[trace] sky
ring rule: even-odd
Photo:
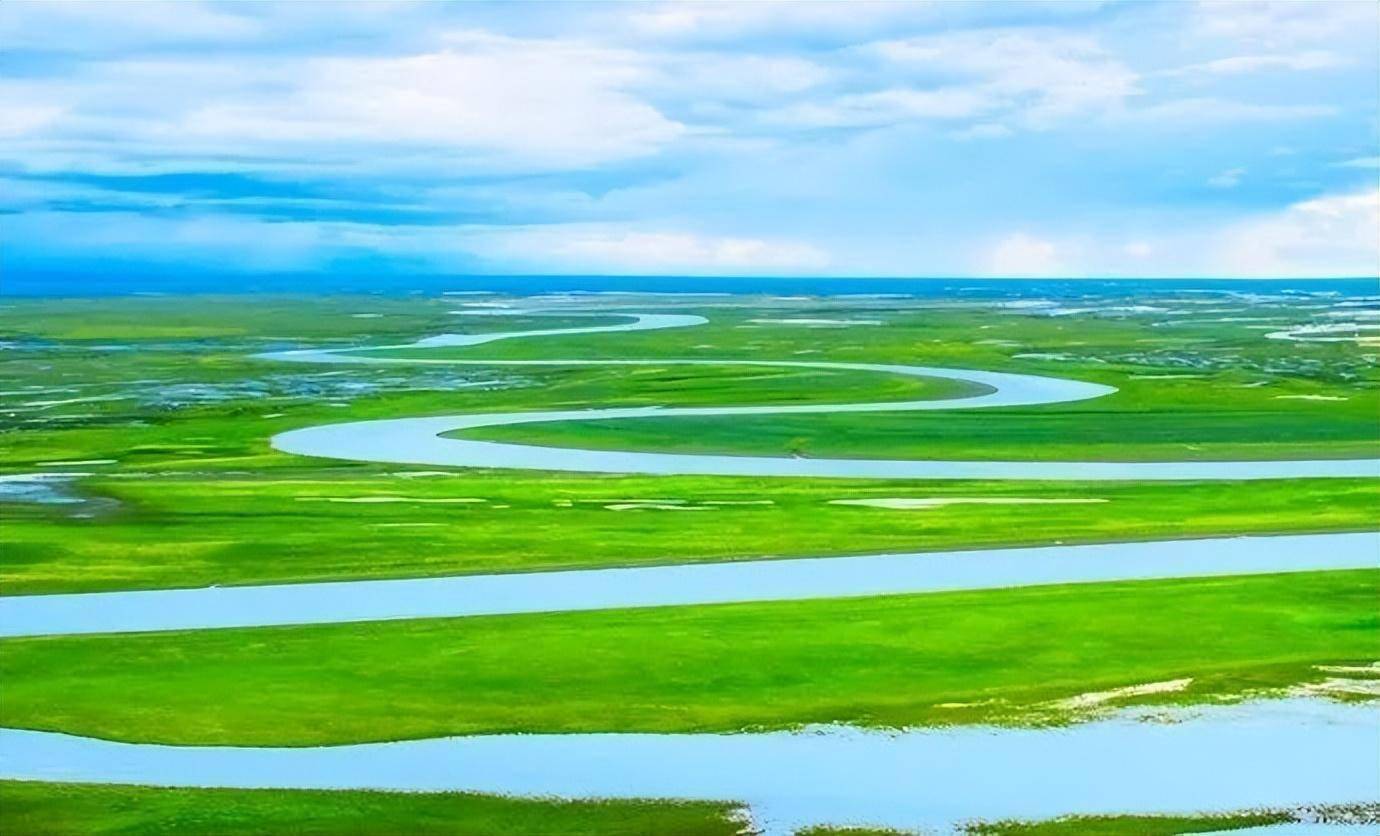
[[[1380,270],[1380,2],[1358,2],[620,3],[91,3],[5,1],[0,16],[0,275],[186,273],[553,274],[928,277],[1374,277]]]

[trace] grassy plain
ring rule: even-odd
[[[464,471],[438,476],[305,468],[287,475],[163,473],[142,478],[91,476],[82,489],[120,503],[89,518],[71,518],[69,506],[13,505],[6,515],[3,581],[8,594],[415,576],[724,560],[753,556],[791,556],[1223,535],[1369,529],[1380,516],[1380,485],[1371,480],[1270,481],[1247,483],[1100,484],[616,477]],[[1091,504],[953,505],[911,510],[832,505],[830,500],[890,497],[1000,497],[1107,500]],[[615,510],[635,501],[673,500],[694,512],[655,509]]]
[[[1294,819],[1289,813],[1269,811],[1207,816],[1079,816],[1040,822],[1002,822],[972,826],[968,830],[969,836],[1179,836],[1186,834],[1236,830],[1289,822]]]
[[[184,836],[247,836],[274,832],[311,836],[388,836],[401,832],[426,836],[503,836],[514,833],[568,836],[727,836],[740,833],[741,823],[732,818],[734,805],[706,803],[526,800],[467,794],[201,789],[0,781],[0,831],[38,836],[138,836],[151,833]],[[1164,836],[1254,827],[1294,820],[1288,812],[1265,811],[1211,816],[1131,816],[1079,817],[1040,822],[999,822],[971,825],[966,831],[974,836]],[[816,827],[798,831],[797,836],[901,836],[902,831],[843,827]]]
[[[253,352],[299,345],[390,345],[445,331],[544,328],[611,321],[607,316],[507,317],[451,315],[459,300],[378,297],[13,300],[0,311],[0,334],[13,344],[0,361],[0,474],[73,472],[73,494],[115,501],[68,505],[0,504],[5,521],[0,594],[433,575],[741,558],[1371,528],[1380,523],[1380,485],[1368,480],[1312,480],[1240,484],[1085,484],[632,477],[487,471],[445,471],[310,459],[273,452],[267,439],[287,429],[346,420],[465,412],[658,404],[797,403],[944,397],[957,393],[950,382],[815,370],[660,366],[629,368],[434,366],[329,367],[255,361]],[[546,442],[662,449],[972,458],[1159,458],[1370,455],[1380,451],[1375,363],[1357,345],[1280,343],[1236,322],[1158,322],[1164,315],[1050,317],[990,308],[909,308],[900,303],[748,300],[729,307],[698,306],[712,324],[683,329],[517,340],[424,354],[470,358],[667,357],[908,362],[1043,372],[1114,383],[1122,392],[1096,401],[1023,410],[580,423],[485,430],[486,434]],[[831,499],[895,496],[1098,498],[1108,502],[1088,505],[953,505],[914,512],[838,506]],[[1284,322],[1312,317],[1315,300],[1260,304],[1213,298],[1212,308],[1225,306]],[[680,500],[700,513],[609,509],[614,500]],[[885,326],[815,327],[753,319],[876,318]]]
[[[0,643],[6,725],[123,740],[191,744],[308,745],[500,732],[723,731],[845,721],[876,726],[1059,720],[1067,715],[1054,702],[1086,692],[1193,676],[1189,690],[1157,696],[1160,701],[1195,701],[1320,679],[1316,664],[1362,665],[1380,659],[1380,570],[1046,587],[910,596],[131,635],[14,639]]]
[[[544,836],[731,836],[740,832],[742,823],[732,820],[733,805],[708,803],[525,800],[469,794],[151,788],[138,786],[0,781],[0,832],[30,836],[141,836],[154,833],[170,836],[254,836],[285,832],[300,836],[392,836],[402,832],[418,836],[500,836],[504,834],[540,834]]]
[[[438,333],[536,329],[615,322],[607,313],[532,317],[455,316],[467,299],[369,296],[8,300],[0,309],[0,475],[72,473],[69,504],[0,501],[0,595],[531,570],[601,565],[1303,531],[1362,530],[1380,527],[1380,486],[1371,479],[1149,484],[665,478],[428,469],[306,459],[272,451],[268,437],[284,430],[338,421],[456,413],[646,405],[791,404],[951,397],[971,390],[942,381],[821,370],[703,367],[308,366],[252,359],[272,348],[393,346]],[[143,742],[302,745],[509,731],[719,731],[841,721],[873,725],[1061,722],[1072,716],[1058,701],[1086,692],[1192,676],[1190,689],[1153,698],[1165,702],[1209,701],[1320,680],[1318,665],[1365,665],[1380,658],[1380,570],[1054,587],[934,595],[136,635],[19,639],[0,642],[3,725]],[[889,458],[1163,460],[1380,456],[1380,373],[1373,347],[1267,340],[1265,332],[1346,312],[1325,296],[1172,295],[1070,302],[1081,312],[888,300],[601,300],[640,311],[681,309],[711,317],[706,327],[499,342],[462,349],[375,352],[432,359],[680,358],[909,363],[1049,374],[1112,384],[1119,393],[1089,402],[987,411],[591,422],[482,429],[480,437],[585,447]],[[468,795],[189,790],[0,782],[0,831],[22,833],[373,833],[716,834],[736,831],[729,806],[525,801]],[[1025,836],[1192,832],[1262,821],[1252,813],[1233,820],[1109,818],[995,824],[974,832]],[[832,505],[833,498],[1000,497],[1106,499],[1083,505],[954,505],[913,512]],[[609,509],[642,499],[698,511]],[[878,320],[884,325],[818,326],[808,319]]]

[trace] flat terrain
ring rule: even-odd
[[[1380,528],[1380,482],[1363,478],[1136,483],[661,477],[428,468],[306,458],[273,451],[268,439],[286,430],[372,418],[631,406],[793,405],[954,398],[980,391],[952,381],[822,369],[659,365],[608,367],[448,364],[306,365],[255,358],[273,349],[402,346],[424,336],[617,324],[616,311],[697,313],[709,324],[661,331],[556,336],[425,351],[384,347],[367,355],[400,359],[714,359],[894,363],[1044,374],[1117,386],[1117,394],[1083,402],[988,410],[628,420],[484,428],[465,436],[588,448],[815,457],[1139,461],[1380,457],[1380,348],[1359,341],[1295,342],[1266,336],[1298,326],[1343,322],[1376,303],[1320,293],[1184,293],[1174,290],[1043,299],[829,299],[646,297],[577,298],[188,297],[8,301],[0,310],[0,595],[408,577],[811,556]],[[1198,703],[1307,690],[1356,701],[1365,695],[1325,684],[1339,667],[1368,689],[1380,651],[1380,570],[1072,585],[921,595],[270,628],[0,640],[0,725],[136,742],[298,746],[502,732],[730,732],[834,722],[874,726],[1068,723],[1129,703]],[[186,790],[0,781],[0,831],[24,833],[383,833],[700,834],[735,832],[734,804],[580,803],[449,794]],[[1111,818],[991,824],[983,834],[1185,833],[1280,819],[1268,811],[1212,820]],[[465,315],[504,305],[541,307],[543,316]],[[1185,687],[1136,693],[1137,686],[1186,680]]]
[[[895,726],[981,722],[1049,722],[1071,716],[1055,702],[1085,693],[1192,676],[1190,689],[1153,697],[1160,702],[1193,702],[1324,679],[1316,665],[1363,665],[1380,658],[1380,571],[1361,571],[1066,586],[909,596],[134,635],[13,639],[0,644],[0,679],[5,680],[5,725],[120,740],[191,744],[310,745],[502,732],[728,731],[834,722]]]
[[[402,830],[420,836],[501,836],[514,833],[539,833],[545,836],[637,836],[652,833],[668,836],[725,836],[740,833],[741,823],[732,818],[733,806],[701,803],[573,802],[529,801],[462,794],[240,790],[202,790],[0,781],[0,825],[5,831],[46,836],[131,836],[153,832],[175,836],[247,836],[279,831],[308,836],[390,836]],[[973,825],[968,832],[977,836],[1163,836],[1252,827],[1292,820],[1286,812],[1258,812],[1206,817],[1083,817],[1036,824],[1009,822]],[[895,836],[896,831],[855,828],[815,828],[799,832],[799,836]]]
[[[45,836],[168,834],[172,836],[256,836],[267,833],[290,833],[300,836],[389,836],[403,832],[420,836],[490,836],[518,833],[551,836],[729,836],[740,832],[742,824],[731,819],[732,805],[705,803],[540,801],[465,794],[414,794],[359,792],[164,789],[147,787],[0,781],[0,829],[6,833]]]
[[[15,300],[0,312],[0,334],[13,345],[0,360],[7,384],[0,397],[0,475],[73,473],[61,490],[85,503],[7,503],[0,595],[450,574],[766,557],[1374,528],[1380,521],[1380,486],[1371,480],[1158,484],[928,482],[613,476],[446,470],[308,459],[273,451],[267,439],[283,430],[348,420],[453,413],[613,406],[818,403],[953,397],[965,389],[954,382],[812,369],[709,367],[312,366],[256,360],[256,352],[298,345],[332,347],[404,344],[428,334],[579,326],[619,321],[607,315],[459,316],[462,303],[442,299],[286,298]],[[1119,393],[1092,401],[1021,409],[590,422],[485,429],[475,434],[541,443],[669,450],[853,456],[1116,460],[1380,455],[1380,381],[1372,353],[1353,344],[1267,340],[1256,326],[1305,322],[1334,310],[1332,298],[1189,296],[1154,301],[1154,311],[1125,313],[1126,300],[1102,300],[1085,313],[1057,316],[1026,308],[933,306],[912,302],[744,299],[727,306],[672,302],[711,319],[705,326],[646,332],[545,337],[426,352],[427,358],[679,357],[924,363],[1052,374],[1116,385]],[[833,499],[897,498],[1106,498],[1092,505],[952,504],[913,511],[834,505]],[[818,326],[817,320],[881,325]],[[620,302],[645,311],[647,299]]]

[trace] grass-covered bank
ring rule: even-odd
[[[501,732],[720,731],[842,721],[882,726],[1056,720],[1068,714],[1056,702],[1086,692],[1192,677],[1189,689],[1153,697],[1179,703],[1321,679],[1315,664],[1361,665],[1380,659],[1380,570],[1046,587],[930,595],[137,635],[16,639],[0,643],[5,725],[131,741],[259,745],[309,745]]]
[[[735,805],[708,802],[624,801],[564,801],[510,798],[460,793],[402,793],[344,791],[203,789],[67,783],[0,781],[0,832],[28,836],[282,836],[388,836],[402,832],[424,836],[508,836],[515,833],[554,836],[725,836],[748,833]],[[1166,836],[1243,829],[1298,820],[1296,812],[1284,809],[1192,816],[1077,816],[1046,821],[974,823],[965,828],[969,836]],[[819,827],[798,830],[795,836],[903,836],[907,831],[859,827]],[[1342,821],[1378,821],[1380,810],[1369,808],[1309,811]]]
[[[466,299],[331,296],[10,300],[1,308],[0,475],[71,473],[71,493],[109,500],[84,506],[1,502],[0,595],[536,570],[583,566],[1377,528],[1380,524],[1380,484],[1365,480],[1302,480],[1245,484],[1070,484],[620,477],[412,468],[304,458],[272,451],[268,439],[285,430],[343,421],[456,413],[649,405],[786,404],[891,400],[956,395],[952,382],[824,370],[717,366],[529,367],[405,365],[331,366],[254,360],[253,354],[283,347],[397,345],[431,334],[605,324],[610,316],[558,309],[553,317],[464,316]],[[1380,455],[1380,375],[1368,347],[1345,343],[1292,343],[1264,338],[1261,321],[1286,325],[1353,310],[1316,297],[1168,294],[1138,299],[1081,300],[1074,312],[1053,316],[993,303],[954,306],[932,300],[623,298],[599,300],[628,310],[696,312],[710,318],[707,325],[656,331],[543,337],[424,352],[472,359],[671,358],[908,363],[1051,374],[1115,385],[1120,392],[1105,398],[1026,409],[631,421],[485,429],[543,442],[647,449],[934,458],[1185,459]],[[905,511],[830,505],[833,499],[960,497],[1106,498],[1090,505],[953,505]]]
[[[564,801],[523,799],[456,793],[397,793],[345,791],[193,789],[111,785],[0,781],[0,832],[17,836],[279,836],[393,836],[402,832],[418,836],[505,836],[509,834],[540,834],[544,836],[730,836],[742,831],[731,804],[621,801]]]
[[[5,506],[2,593],[19,594],[462,574],[739,559],[1178,538],[1246,534],[1380,529],[1380,484],[1372,480],[1286,480],[1239,483],[1100,483],[936,482],[697,477],[635,477],[382,468],[306,468],[272,476],[241,474],[150,474],[145,478],[92,475],[73,489],[117,501],[87,517],[74,515],[82,506]],[[836,500],[883,500],[896,498],[946,500],[956,504],[907,509],[832,504]],[[1027,500],[1029,504],[962,502],[995,498]]]

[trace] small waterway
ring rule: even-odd
[[[885,732],[835,726],[767,734],[589,734],[480,736],[316,748],[246,748],[126,744],[37,731],[0,730],[0,778],[212,787],[468,791],[524,796],[725,800],[747,804],[754,824],[767,834],[785,834],[808,824],[854,824],[946,832],[971,819],[1043,819],[1072,814],[1229,812],[1261,807],[1373,803],[1380,799],[1380,712],[1374,707],[1299,698],[1196,709],[1128,710],[1108,719],[1061,728],[1007,729],[977,726]]]
[[[0,597],[0,636],[45,635],[150,631],[587,610],[935,592],[1053,584],[1351,569],[1380,568],[1380,533],[1357,533],[1212,539],[754,561],[432,578],[55,595]]]
[[[1013,729],[973,726],[888,732],[833,726],[778,733],[497,735],[311,748],[186,747],[111,742],[42,731],[0,730],[0,778],[207,787],[464,791],[542,797],[706,799],[744,803],[761,831],[781,835],[811,824],[856,825],[948,832],[975,818],[1037,820],[1075,814],[1222,813],[1254,808],[1380,803],[1380,710],[1375,705],[1292,698],[1194,709],[1137,709],[1066,728]],[[186,629],[870,595],[1063,583],[1376,567],[1380,546],[1376,534],[1334,534],[769,561],[430,579],[0,598],[0,634],[11,636]],[[817,460],[576,450],[440,438],[451,430],[539,421],[1031,406],[1101,397],[1115,388],[1040,376],[897,365],[698,360],[617,360],[477,361],[370,357],[338,351],[304,350],[262,356],[299,362],[446,363],[485,365],[784,365],[959,379],[986,387],[982,394],[942,401],[829,405],[516,413],[360,422],[297,430],[274,438],[276,448],[305,455],[398,463],[596,472],[898,478],[1108,479],[1237,479],[1380,475],[1380,460],[1241,462],[984,462]],[[473,345],[514,337],[690,326],[703,317],[636,314],[624,325],[432,338],[409,347]]]
[[[913,401],[773,406],[624,408],[498,413],[361,421],[305,428],[279,434],[270,441],[277,450],[301,455],[349,460],[439,466],[666,475],[699,475],[903,479],[1167,480],[1242,480],[1246,479],[1380,477],[1380,459],[1337,460],[1141,462],[888,460],[880,459],[805,459],[784,457],[687,454],[561,448],[475,440],[442,436],[470,429],[531,423],[693,417],[891,412],[1035,406],[1092,399],[1116,393],[1116,387],[1048,376],[898,364],[690,359],[605,360],[565,359],[515,361],[378,357],[347,350],[308,350],[263,353],[262,359],[318,363],[451,364],[497,366],[581,366],[696,365],[812,368],[955,380],[975,384],[985,391],[965,397]],[[684,327],[705,323],[704,317],[684,315],[630,314],[631,322],[618,325],[470,335],[441,335],[409,344],[381,347],[393,349],[475,345],[519,337]]]

